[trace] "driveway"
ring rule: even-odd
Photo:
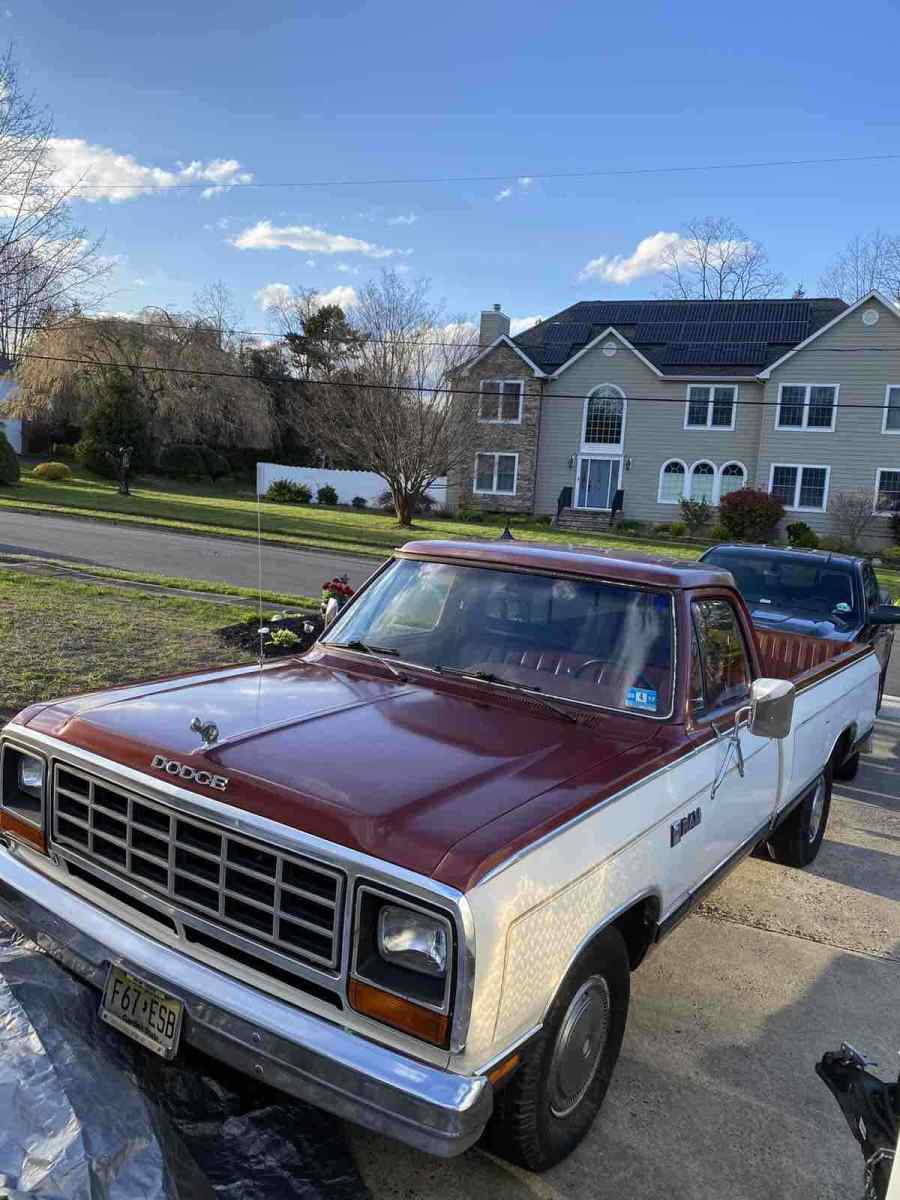
[[[0,553],[18,552],[75,562],[250,587],[257,586],[258,570],[257,545],[253,539],[205,537],[153,528],[3,510],[0,514]],[[353,586],[360,586],[378,565],[378,559],[325,551],[288,548],[263,544],[263,589],[305,595],[317,595],[324,580],[346,572]]]
[[[847,1200],[862,1194],[862,1159],[830,1094],[813,1072],[820,1054],[847,1038],[895,1075],[900,1029],[900,704],[887,704],[877,725],[874,747],[853,783],[837,785],[826,842],[811,869],[797,872],[759,859],[748,859],[693,917],[689,918],[633,976],[632,1004],[622,1055],[602,1113],[582,1146],[565,1162],[541,1177],[530,1176],[475,1149],[454,1162],[439,1162],[362,1131],[349,1130],[358,1167],[377,1200],[466,1200],[474,1196],[503,1200],[728,1200]]]

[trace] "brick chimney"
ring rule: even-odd
[[[503,313],[500,304],[494,304],[492,309],[481,311],[480,324],[479,345],[483,349],[492,344],[499,337],[503,335],[509,335],[510,329],[510,318]]]

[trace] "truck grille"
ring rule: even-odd
[[[344,883],[343,873],[306,858],[224,830],[211,822],[184,815],[164,805],[97,780],[70,767],[55,766],[52,813],[52,840],[58,847],[75,851],[83,862],[92,863],[159,896],[186,913],[195,912],[214,924],[279,953],[329,971],[338,971]]]

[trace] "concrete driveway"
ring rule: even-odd
[[[602,1113],[585,1142],[570,1159],[541,1177],[530,1176],[475,1149],[454,1162],[439,1162],[362,1131],[351,1130],[357,1164],[374,1197],[393,1200],[427,1197],[431,1200],[586,1200],[854,1200],[862,1194],[862,1159],[830,1094],[812,1070],[822,1053],[848,1039],[896,1075],[900,1037],[900,704],[887,704],[877,725],[875,743],[855,782],[836,786],[827,840],[811,869],[796,872],[756,858],[745,861],[696,915],[686,920],[633,977],[632,1005],[622,1055]]]

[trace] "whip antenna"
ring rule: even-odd
[[[264,654],[264,637],[269,633],[269,629],[263,625],[263,577],[262,554],[261,521],[260,472],[259,464],[257,464],[256,497],[257,529],[257,560],[258,624],[258,663],[260,670],[263,666]]]

